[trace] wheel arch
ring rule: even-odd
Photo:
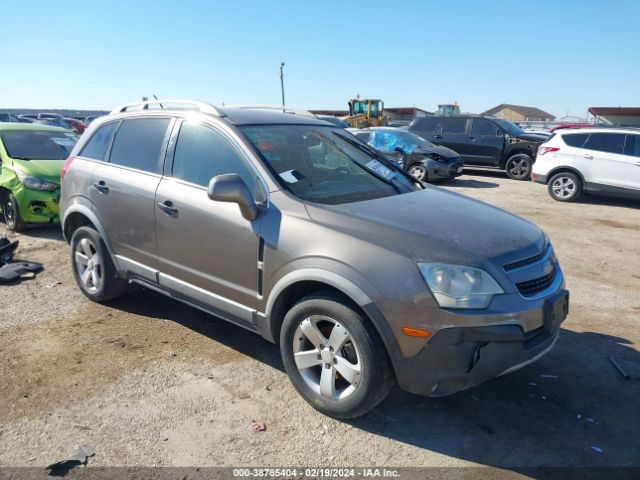
[[[513,150],[507,151],[500,165],[501,168],[506,168],[507,162],[514,156],[520,154],[524,154],[531,158],[534,163],[535,161],[531,151],[527,148],[523,147],[517,147]]]
[[[302,298],[310,293],[328,290],[338,293],[351,303],[366,320],[372,324],[382,341],[393,364],[400,348],[390,327],[381,315],[374,315],[370,313],[378,311],[371,297],[376,296],[374,292],[367,293],[350,280],[341,275],[327,270],[316,268],[302,268],[293,271],[281,278],[270,291],[265,311],[266,319],[265,331],[261,332],[265,338],[277,344],[279,340],[280,329],[287,311]]]
[[[80,201],[76,200],[65,209],[61,224],[63,235],[68,244],[70,242],[74,231],[81,226],[89,226],[95,229],[99,234],[107,249],[108,253],[112,260],[117,270],[119,271],[117,260],[108,237],[105,230],[94,211],[87,205]]]
[[[559,173],[571,173],[577,175],[581,182],[583,187],[586,187],[586,182],[583,176],[580,171],[572,167],[566,166],[558,166],[551,170],[547,175],[547,185],[553,176]]]

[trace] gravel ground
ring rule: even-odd
[[[0,466],[43,466],[69,455],[83,442],[95,446],[94,466],[346,466],[486,466],[517,473],[533,466],[640,466],[640,325],[640,202],[587,198],[579,204],[554,203],[542,185],[507,180],[502,174],[473,171],[443,186],[524,216],[544,228],[554,244],[571,289],[571,310],[556,348],[541,361],[522,370],[450,397],[431,400],[396,390],[374,412],[356,421],[340,422],[317,413],[296,394],[283,371],[277,348],[255,335],[145,289],[134,287],[122,298],[107,305],[93,304],[82,296],[71,277],[67,246],[56,228],[33,229],[20,236],[19,258],[45,263],[46,270],[33,280],[0,289]],[[606,358],[612,354],[632,377],[625,381]],[[265,432],[252,433],[251,426],[255,420],[267,423]],[[7,233],[0,223],[0,237]]]

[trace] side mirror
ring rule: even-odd
[[[258,209],[247,186],[240,176],[236,174],[224,174],[212,178],[209,183],[208,188],[208,197],[212,200],[223,202],[237,203],[244,218],[249,221],[255,220],[258,214]]]
[[[394,151],[402,154],[403,152],[404,154],[404,150],[400,146],[396,146],[394,149]]]

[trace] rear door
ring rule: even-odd
[[[454,116],[447,117],[441,131],[434,136],[434,143],[445,146],[457,152],[463,159],[465,163],[468,161],[467,154],[467,118]]]
[[[504,136],[495,124],[483,118],[473,118],[471,121],[471,126],[467,141],[465,162],[471,164],[491,166],[498,166],[501,158],[504,147]]]
[[[121,267],[132,273],[155,281],[158,267],[155,218],[155,194],[163,171],[163,162],[171,119],[166,117],[145,116],[123,120],[115,133],[107,155],[108,161],[99,164],[94,173],[91,199],[98,209],[99,215]]]
[[[616,133],[604,132],[602,133],[591,133],[583,146],[576,154],[576,163],[584,177],[586,182],[591,184],[589,188],[597,190],[606,190],[610,188],[616,190],[624,188],[626,175],[628,170],[629,160],[624,154],[625,133]]]
[[[640,134],[626,134],[625,150],[625,154],[628,164],[625,186],[626,189],[631,191],[630,193],[636,196],[640,196]]]

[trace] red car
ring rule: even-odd
[[[82,134],[86,128],[86,124],[78,119],[66,117],[63,119],[70,123],[78,135]]]
[[[552,133],[557,130],[562,129],[569,129],[582,128],[593,127],[597,125],[586,123],[567,123],[569,124],[564,124],[558,125],[550,129],[549,132]]]

